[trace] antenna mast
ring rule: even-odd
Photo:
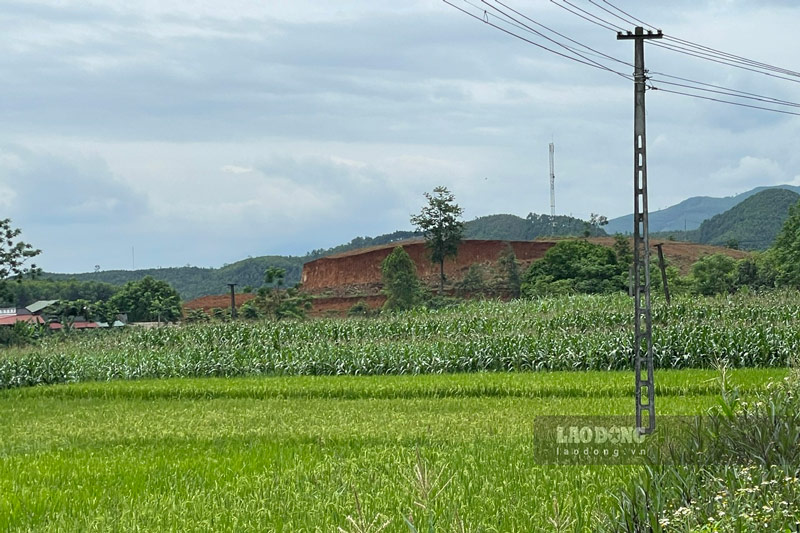
[[[554,143],[549,143],[549,157],[550,179],[550,190],[551,224],[555,227],[555,188],[554,159]]]

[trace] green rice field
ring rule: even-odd
[[[398,376],[318,376],[172,379],[76,383],[0,390],[0,531],[72,532],[113,531],[172,532],[184,531],[389,532],[430,531],[595,531],[618,490],[640,468],[632,466],[541,466],[532,458],[532,420],[539,414],[633,414],[632,372],[590,372],[486,373]],[[656,375],[659,414],[695,414],[718,402],[715,370],[660,370]],[[768,382],[782,380],[787,369],[735,369],[729,378],[745,395],[763,390]]]

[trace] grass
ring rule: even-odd
[[[45,386],[0,391],[0,531],[337,531],[378,531],[411,531],[407,521],[424,531],[570,531],[591,531],[595,515],[608,509],[617,490],[640,470],[629,466],[562,467],[537,465],[532,456],[532,421],[539,414],[632,414],[632,375],[623,372],[541,373],[402,376],[169,379]],[[658,413],[687,414],[700,412],[718,402],[712,370],[658,371]],[[754,393],[787,374],[783,369],[735,370],[730,379],[744,391]]]

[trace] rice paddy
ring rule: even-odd
[[[590,531],[596,515],[609,507],[619,486],[638,471],[634,466],[541,466],[533,460],[532,419],[539,414],[632,414],[631,374],[621,372],[545,372],[539,373],[400,376],[172,379],[73,384],[0,391],[0,531],[336,531],[396,531],[446,531],[553,531],[556,523],[566,531]],[[717,403],[715,371],[685,370],[657,372],[659,413],[692,414]],[[731,379],[741,390],[755,392],[788,373],[779,369],[735,370]]]

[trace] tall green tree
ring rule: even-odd
[[[0,224],[0,296],[6,296],[6,285],[9,280],[20,280],[26,275],[36,275],[39,271],[35,264],[25,266],[29,260],[41,253],[41,250],[34,249],[33,246],[18,239],[21,229],[11,227],[11,219],[1,219]]]
[[[443,292],[445,283],[444,262],[446,258],[457,256],[459,243],[463,240],[464,224],[460,219],[463,209],[455,203],[454,195],[444,186],[437,186],[432,193],[424,193],[428,203],[422,209],[420,214],[411,216],[411,223],[415,226],[424,234],[427,245],[431,252],[431,260],[440,265],[440,274],[439,295]]]
[[[112,297],[111,302],[120,312],[127,313],[129,321],[173,321],[179,319],[182,313],[180,296],[167,282],[156,280],[148,275],[140,280],[128,282]]]
[[[397,246],[384,260],[381,265],[383,292],[387,297],[384,309],[395,311],[412,309],[422,303],[422,293],[416,271],[416,265],[402,246]]]

